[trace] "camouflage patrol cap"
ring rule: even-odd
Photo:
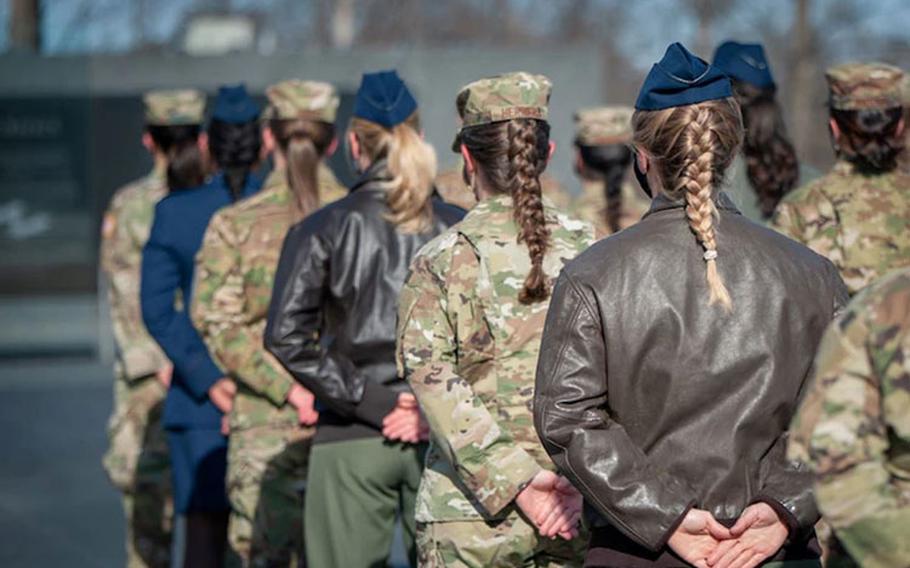
[[[890,64],[874,63],[848,63],[829,68],[826,72],[829,90],[829,101],[832,108],[842,110],[854,110],[866,108],[890,108],[901,106],[900,84],[904,74],[902,70]]]
[[[481,79],[473,82],[461,88],[457,98],[465,98],[464,108],[460,109],[461,129],[468,127],[514,119],[527,118],[546,120],[548,116],[548,105],[552,84],[547,77],[524,72],[513,72]],[[460,146],[460,139],[457,135],[452,148],[457,152]]]
[[[269,106],[265,114],[266,119],[295,119],[299,118],[334,123],[336,118],[340,100],[334,87],[326,82],[308,81],[294,79],[280,82],[268,87],[266,93],[269,102]]]
[[[585,146],[599,146],[611,144],[624,143],[630,141],[632,136],[631,121],[634,109],[626,106],[607,106],[577,110],[574,116],[576,128],[576,143]]]
[[[158,126],[181,125],[189,125],[202,124],[204,117],[206,98],[202,92],[194,89],[168,90],[151,91],[145,94],[143,98],[145,109],[145,124]]]

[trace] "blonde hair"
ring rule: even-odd
[[[392,177],[387,186],[387,201],[390,212],[386,217],[404,233],[420,233],[428,228],[432,220],[431,194],[437,167],[436,151],[419,135],[420,128],[419,115],[415,112],[403,122],[390,129],[371,121],[356,117],[351,120],[350,129],[358,139],[363,153],[372,162],[383,158],[387,159],[387,168]]]
[[[664,192],[674,199],[685,198],[689,226],[705,251],[706,275],[709,292],[709,304],[719,303],[727,312],[732,311],[732,299],[717,269],[717,234],[715,224],[718,214],[714,201],[716,189],[737,152],[744,136],[739,105],[732,97],[654,111],[635,111],[632,120],[634,145],[648,153],[659,175]]]

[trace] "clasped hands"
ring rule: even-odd
[[[732,528],[723,527],[707,510],[690,509],[681,524],[670,538],[668,544],[673,551],[687,562],[699,568],[754,568],[778,552],[788,537],[788,529],[771,506],[760,502],[746,508]]]
[[[382,433],[385,438],[391,441],[398,441],[412,444],[429,440],[429,426],[419,407],[416,397],[410,393],[400,393],[395,407],[382,421]]]
[[[519,494],[515,499],[515,503],[524,515],[537,529],[541,536],[552,539],[558,537],[569,540],[579,536],[579,523],[582,513],[583,499],[581,495],[567,479],[551,471],[541,470]]]

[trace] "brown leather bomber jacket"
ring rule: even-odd
[[[763,500],[774,507],[791,528],[791,539],[809,534],[818,517],[808,473],[802,464],[786,461],[786,432],[808,377],[813,357],[825,328],[847,301],[847,291],[833,264],[807,248],[741,216],[723,192],[717,200],[720,217],[717,222],[718,268],[734,302],[732,314],[709,304],[703,251],[687,225],[684,204],[659,195],[641,222],[594,245],[566,266],[553,292],[537,371],[534,410],[536,428],[553,461],[584,495],[593,527],[610,525],[638,545],[660,552],[690,507],[705,509],[722,522],[737,519],[747,505]]]

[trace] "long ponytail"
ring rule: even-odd
[[[259,161],[261,145],[261,135],[258,121],[251,121],[243,123],[232,123],[213,119],[209,127],[209,149],[213,160],[217,166],[223,170],[226,182],[233,200],[237,201],[241,197],[251,169]]]
[[[602,181],[606,207],[604,215],[606,224],[612,234],[622,229],[623,197],[622,192],[623,186],[632,158],[632,152],[626,144],[610,144],[598,146],[577,145],[585,170],[594,172],[598,181]]]
[[[199,125],[148,125],[146,129],[158,150],[165,155],[167,163],[166,177],[169,192],[196,187],[202,184],[205,178],[205,162],[202,154],[198,147]]]
[[[269,126],[275,137],[279,150],[283,155],[287,163],[287,179],[291,192],[295,220],[299,221],[320,206],[318,175],[318,168],[320,161],[330,146],[334,137],[334,128],[332,124],[315,120],[297,119],[284,120],[276,119],[269,122]]]
[[[350,128],[357,138],[365,155],[373,162],[386,158],[388,172],[393,178],[387,182],[387,203],[390,210],[386,218],[404,233],[420,233],[427,229],[432,219],[431,195],[437,167],[436,151],[420,137],[419,115],[416,111],[406,120],[390,129],[373,122],[356,117],[352,119]]]

